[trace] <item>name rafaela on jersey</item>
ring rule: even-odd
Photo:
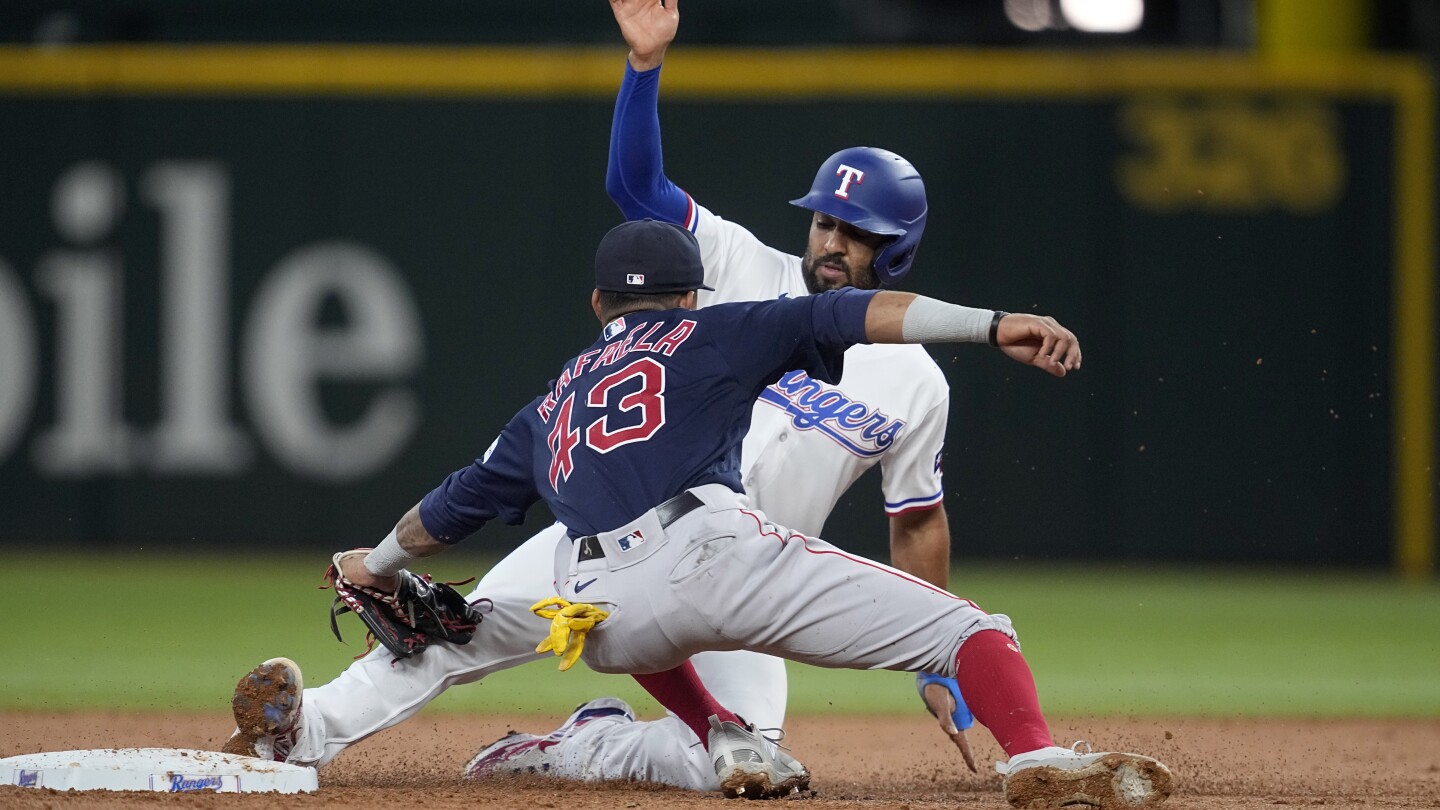
[[[585,373],[610,366],[633,353],[649,353],[671,356],[678,347],[692,335],[697,324],[694,320],[684,319],[663,336],[650,343],[651,338],[666,325],[664,321],[658,321],[645,328],[643,324],[627,336],[625,340],[609,343],[601,349],[593,349],[578,356],[571,365],[567,365],[551,391],[536,408],[541,420],[547,421],[568,386]],[[607,325],[604,330],[604,337],[609,341],[626,330],[625,319],[621,317]]]
[[[883,454],[894,442],[906,423],[824,384],[811,378],[804,371],[791,371],[761,393],[760,399],[785,411],[796,428],[802,430],[817,429],[855,455],[868,458]]]

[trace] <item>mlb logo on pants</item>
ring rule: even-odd
[[[643,544],[645,540],[642,533],[638,530],[618,539],[617,544],[621,552],[626,552],[639,545]]]

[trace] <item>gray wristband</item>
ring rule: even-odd
[[[995,313],[991,310],[960,306],[918,295],[906,310],[902,324],[902,340],[907,343],[988,343],[992,321]]]
[[[408,552],[400,546],[395,530],[392,530],[378,546],[369,552],[364,561],[365,568],[374,576],[393,576],[405,569],[406,565],[419,558]]]

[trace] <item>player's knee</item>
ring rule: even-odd
[[[965,640],[978,633],[989,631],[998,632],[1006,636],[1018,645],[1019,641],[1018,636],[1009,617],[1003,614],[988,614],[975,621],[962,633],[960,641],[963,645]]]

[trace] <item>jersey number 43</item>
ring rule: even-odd
[[[591,388],[585,399],[585,409],[604,411],[583,428],[575,427],[575,392],[567,396],[556,411],[548,440],[551,457],[549,480],[551,487],[557,490],[560,482],[568,479],[574,468],[573,452],[583,436],[585,445],[602,455],[624,445],[647,440],[663,426],[666,420],[664,395],[666,382],[666,368],[653,358],[641,358],[606,376]],[[611,429],[611,419],[621,414],[630,414],[624,421],[630,426]],[[640,387],[624,386],[630,393],[620,394],[616,392],[626,382],[636,378],[640,379]]]

